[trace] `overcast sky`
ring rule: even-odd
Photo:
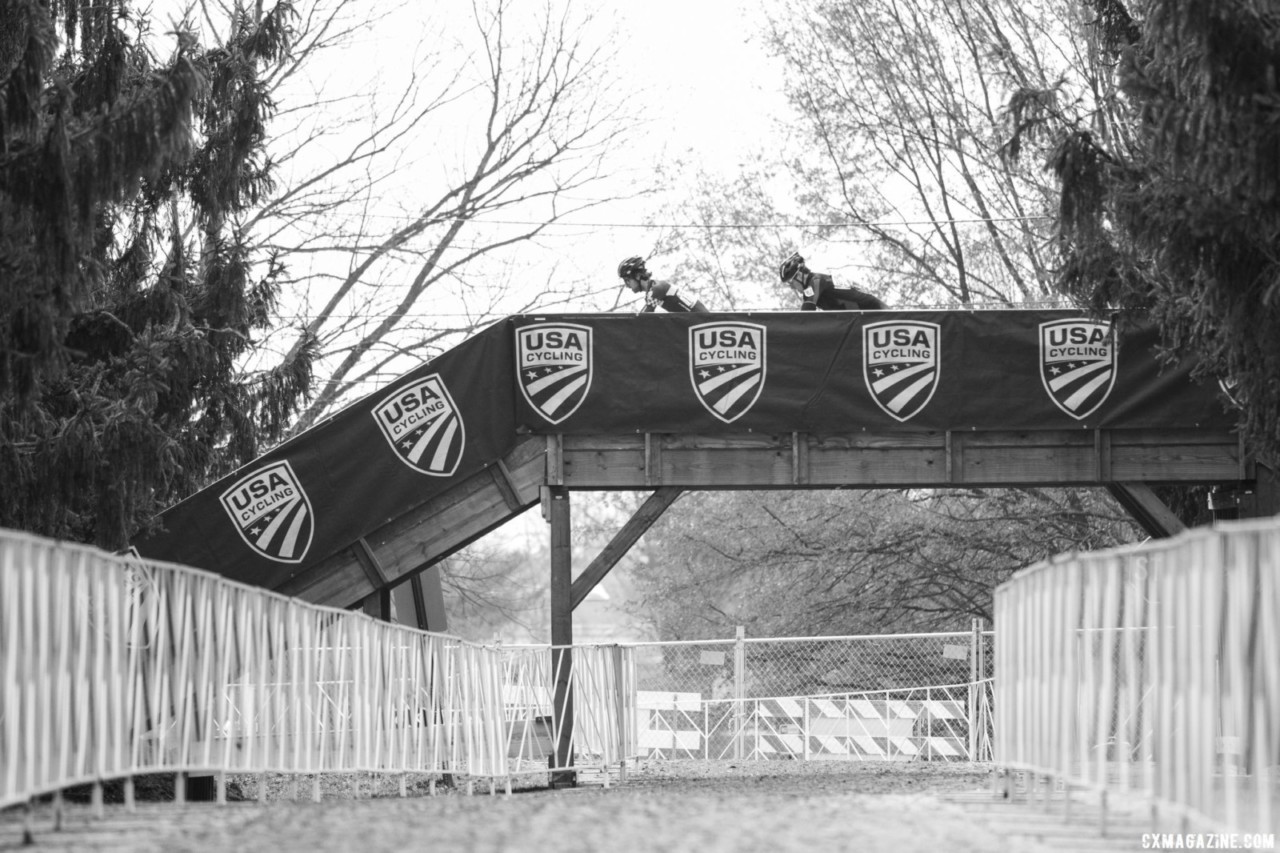
[[[767,136],[784,103],[779,72],[764,52],[758,0],[648,0],[644,3],[615,1],[624,34],[633,38],[630,48],[639,52],[647,61],[626,64],[625,71],[635,76],[636,87],[649,86],[657,96],[659,116],[654,140],[678,153],[683,149],[692,150],[709,163],[728,163]]]
[[[549,0],[553,5],[569,3],[574,10],[594,9],[602,30],[612,25],[618,31],[610,59],[624,91],[634,92],[635,133],[628,137],[621,167],[624,173],[593,189],[592,195],[622,198],[633,192],[632,180],[653,193],[640,202],[614,202],[567,217],[567,223],[637,225],[662,204],[666,192],[680,193],[684,187],[663,187],[649,181],[655,163],[693,162],[709,170],[732,171],[743,156],[764,145],[786,107],[779,68],[765,53],[759,0]],[[387,82],[386,91],[395,91],[389,81],[401,79],[415,57],[449,49],[449,42],[458,39],[475,48],[472,3],[455,0],[434,0],[392,11],[375,34],[359,36],[357,45],[328,66],[329,84],[322,92],[361,85],[374,76]],[[609,287],[617,281],[613,273],[620,258],[633,254],[648,255],[658,232],[634,227],[570,229],[560,225],[555,232],[572,235],[574,249],[561,260],[567,276],[601,276]],[[514,19],[540,15],[542,3],[517,0]]]

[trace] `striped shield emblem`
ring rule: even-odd
[[[738,322],[719,322],[694,325],[689,331],[689,366],[692,385],[698,399],[711,414],[725,423],[730,423],[749,411],[761,394],[766,376],[766,328],[758,324]]]
[[[284,563],[298,563],[303,560],[311,544],[314,527],[314,516],[310,501],[288,461],[284,460],[261,467],[243,477],[221,495],[221,502],[246,544],[262,556]]]
[[[1057,407],[1075,419],[1083,419],[1097,410],[1108,397],[1114,385],[1117,372],[1117,353],[1111,324],[1082,320],[1048,321],[1040,325],[1040,369],[1043,386]]]
[[[590,389],[593,372],[592,363],[592,328],[568,323],[543,323],[517,329],[517,383],[526,401],[549,423],[556,424],[565,420],[581,406]]]
[[[400,460],[415,470],[428,475],[449,477],[458,469],[465,444],[464,424],[456,407],[439,374],[432,374],[394,391],[377,404],[371,413],[392,449]]]
[[[863,327],[864,361],[864,379],[874,401],[884,412],[900,422],[906,422],[925,408],[938,387],[940,371],[939,358],[940,325],[934,323],[915,321],[889,321],[869,324]]]

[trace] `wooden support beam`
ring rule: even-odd
[[[379,620],[389,622],[393,621],[393,615],[391,591],[391,587],[382,587],[372,593],[363,600],[361,604],[362,609],[365,614]]]
[[[413,575],[409,580],[413,596],[415,615],[419,629],[440,633],[448,631],[447,618],[442,587],[442,566],[437,564]]]
[[[363,538],[392,584],[445,558],[532,506],[538,499],[538,490],[546,476],[546,440],[541,436],[528,436],[503,458],[504,467],[510,474],[519,509],[512,508],[487,468],[459,481],[453,487],[394,518]],[[381,579],[370,575],[352,548],[345,548],[280,584],[276,589],[283,594],[320,604],[347,607],[357,604],[378,587]]]
[[[372,550],[364,538],[360,538],[349,547],[374,590],[362,600],[361,607],[366,614],[383,621],[393,621],[390,584],[386,574]]]
[[[1251,466],[1253,475],[1252,487],[1245,489],[1241,502],[1241,518],[1264,518],[1280,514],[1280,477],[1276,470],[1264,463],[1255,461]]]
[[[1138,483],[1109,483],[1106,488],[1152,538],[1168,538],[1186,529],[1185,525],[1154,493],[1149,486]]]
[[[570,533],[570,491],[561,487],[550,487],[548,513],[550,524],[550,588],[553,697],[553,730],[559,734],[555,747],[555,765],[561,768],[571,767],[573,759],[572,746],[574,726],[572,683],[572,645],[573,641],[571,593],[572,585],[572,563]],[[573,771],[563,770],[552,775],[552,787],[576,784]]]
[[[542,486],[539,490],[539,502],[541,515],[544,521],[549,524],[551,521],[551,503],[552,487],[548,486]]]
[[[809,459],[808,434],[801,432],[792,432],[792,449],[793,483],[797,485],[806,485],[809,481]]]
[[[644,433],[644,485],[654,487],[661,485],[662,481],[662,449],[660,437],[649,433]]]
[[[563,485],[572,489],[637,489],[670,486],[697,489],[945,487],[967,485],[1013,487],[1039,485],[1103,485],[1111,481],[1152,484],[1237,482],[1241,463],[1238,439],[1233,433],[1212,433],[1195,430],[1059,430],[898,431],[809,434],[807,441],[807,477],[799,484],[793,433],[774,435],[750,433],[728,435],[668,434],[568,435],[562,437]]]
[[[414,609],[417,626],[420,630],[431,630],[429,614],[427,608],[421,573],[411,577],[409,582],[414,604]]]
[[[1097,462],[1097,480],[1104,482],[1109,482],[1113,481],[1112,462],[1112,453],[1111,432],[1104,430],[1095,430],[1095,454]]]
[[[960,436],[953,431],[948,430],[945,434],[945,466],[947,483],[955,483],[960,480],[963,467],[963,445]]]
[[[387,575],[367,541],[362,536],[350,546],[350,550],[372,585],[375,592],[388,585],[389,579]]]
[[[516,485],[509,470],[502,459],[498,459],[495,464],[489,467],[490,475],[495,486],[501,494],[509,509],[516,513],[524,508],[517,494]]]
[[[546,435],[546,470],[545,483],[550,486],[559,486],[564,484],[563,436],[556,434]]]
[[[1256,469],[1258,464],[1255,456],[1247,451],[1244,434],[1241,430],[1238,435],[1238,455],[1240,467],[1239,481],[1251,481],[1264,476],[1259,474]]]
[[[592,590],[675,500],[684,491],[677,487],[662,487],[652,494],[573,583],[571,589],[571,610],[576,609]]]

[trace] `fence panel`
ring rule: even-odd
[[[68,786],[157,772],[307,773],[350,772],[454,774],[509,779],[513,770],[503,654],[497,649],[371,619],[361,614],[305,604],[200,571],[108,555],[97,550],[0,530],[0,808]],[[578,651],[573,674],[580,710],[579,746],[594,759],[613,762],[634,753],[634,668],[630,650]],[[538,702],[535,687],[550,684],[550,673],[530,669],[526,704]]]
[[[0,530],[0,807],[72,785],[157,772],[303,773],[348,772],[457,774],[493,778],[562,769],[553,759],[563,735],[575,766],[606,768],[645,753],[708,758],[730,748],[757,757],[875,754],[871,741],[889,757],[978,755],[989,733],[989,715],[971,726],[984,702],[990,634],[911,635],[573,647],[571,677],[574,717],[572,733],[553,717],[551,686],[556,682],[551,649],[484,647],[335,609],[309,605],[196,570],[117,557],[92,549]],[[857,710],[883,696],[884,712],[876,722]],[[923,693],[902,682],[938,680]],[[954,672],[968,685],[938,688]],[[825,693],[787,697],[787,690]]]
[[[992,725],[990,680],[974,685],[966,684],[900,689],[880,692],[707,701],[705,708],[706,732],[703,755],[713,759],[761,760],[785,759],[818,760],[824,759],[902,761],[909,760],[948,761],[990,761]],[[976,690],[978,705],[970,705]]]
[[[970,632],[801,638],[737,639],[640,643],[635,647],[639,702],[640,753],[659,758],[725,758],[748,759],[806,758],[990,760],[993,718],[990,699],[994,636],[976,625]]]
[[[552,654],[551,646],[520,646],[503,648],[503,697],[508,730],[508,755],[515,761],[510,773],[569,769],[569,765],[557,762],[557,746],[563,735],[568,738],[567,755],[572,756],[573,765],[606,768],[637,756],[636,698],[634,649],[620,645],[572,646],[571,681],[574,713],[572,731],[566,731],[554,714],[552,686],[560,674],[554,667],[566,658]]]
[[[991,678],[994,665],[994,636],[990,631],[796,638],[749,638],[717,640],[635,643],[639,690],[657,692],[694,693],[707,700],[775,696],[819,695],[843,692],[859,692],[962,683]]]
[[[1142,797],[1178,820],[1227,831],[1275,830],[1280,797],[1280,656],[1280,523],[1271,520],[1228,524],[1130,548],[1058,558],[1023,571],[996,590],[996,618],[1003,638],[996,652],[1000,678],[996,697],[1001,717],[995,758],[1005,767],[1046,775],[1071,784]]]

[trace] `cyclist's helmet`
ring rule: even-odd
[[[781,280],[785,283],[790,281],[804,266],[804,258],[797,252],[791,255],[782,262],[779,268],[779,273]]]
[[[643,280],[647,275],[647,271],[645,267],[645,260],[638,256],[633,256],[625,259],[618,265],[618,277],[625,279],[634,278]]]

